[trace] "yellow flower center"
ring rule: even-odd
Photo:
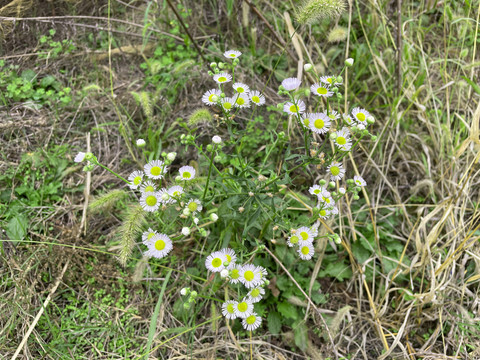
[[[331,85],[333,83],[333,79],[331,78],[327,78],[327,83],[328,81]]]
[[[242,302],[238,304],[237,307],[240,312],[246,312],[248,309],[248,304],[246,302]]]
[[[322,87],[321,87],[317,89],[317,93],[321,95],[326,95],[327,93],[327,89]]]
[[[233,314],[235,311],[233,304],[228,304],[226,308],[226,309],[228,313]]]
[[[319,194],[320,193],[320,189],[316,189],[312,192],[314,192],[314,194]]]
[[[160,239],[155,242],[155,249],[160,251],[164,249],[166,245],[164,241]]]
[[[337,137],[336,140],[339,145],[345,145],[346,143],[346,139],[343,137]]]
[[[290,243],[294,244],[298,243],[299,239],[298,237],[294,235],[294,237],[293,235],[290,239]]]
[[[306,117],[303,121],[303,123],[307,128],[309,126],[310,120],[307,118]]]
[[[176,190],[178,191],[174,191],[172,195],[175,197],[181,196],[179,195],[181,194],[180,191]]]
[[[245,91],[244,88],[240,87],[237,87],[236,91],[239,93],[243,93]]]
[[[155,196],[151,195],[147,197],[145,201],[148,206],[154,206],[156,205],[158,200],[157,199]]]
[[[144,193],[145,192],[153,192],[155,191],[154,187],[149,185],[150,186],[145,187]]]
[[[208,99],[209,99],[209,101],[213,102],[213,97],[217,95],[215,94],[211,94]]]
[[[253,96],[251,99],[253,102],[258,103],[260,102],[260,100],[259,96]]]
[[[230,277],[233,279],[238,279],[239,277],[239,270],[237,269],[233,269],[230,274]]]
[[[157,166],[153,166],[155,167],[152,167],[150,171],[152,175],[157,176],[159,176],[161,173],[161,168]]]
[[[335,176],[339,175],[340,171],[340,168],[337,166],[332,166],[330,169],[331,174]]]
[[[356,184],[361,185],[361,181],[360,180],[356,180],[355,182]]]
[[[187,171],[184,171],[182,176],[184,177],[182,178],[187,178],[187,179],[191,178],[191,173]]]
[[[227,78],[223,76],[219,77],[218,80],[219,82],[223,82],[227,81]]]
[[[259,296],[260,294],[260,290],[258,289],[253,289],[250,294],[251,297],[255,298]]]
[[[365,122],[365,114],[361,113],[357,113],[356,116],[356,117],[358,120],[363,122],[364,120]]]
[[[149,240],[156,234],[152,232],[147,235],[147,239]]]
[[[226,257],[228,262],[230,263],[232,261],[232,257],[228,254],[225,254]]]
[[[223,107],[228,110],[231,109],[232,105],[232,104],[228,102],[224,102],[226,103],[223,103]]]
[[[133,181],[134,185],[139,185],[142,179],[142,177],[140,176],[136,176],[138,177],[135,177]]]
[[[315,119],[314,126],[318,129],[322,129],[324,126],[325,125],[323,120],[321,119],[317,119],[316,121]]]
[[[230,54],[231,59],[232,58],[235,58],[236,55],[234,54]]]
[[[244,273],[244,278],[248,281],[250,282],[251,281],[254,279],[254,275],[253,271],[249,270]]]
[[[198,208],[198,204],[195,202],[190,202],[192,203],[188,204],[188,209],[193,212],[197,210]]]
[[[308,255],[310,251],[310,250],[308,246],[303,246],[305,247],[302,247],[301,251],[303,255]]]
[[[248,325],[253,325],[256,321],[256,317],[254,315],[249,315],[251,316],[247,317],[246,322]]]
[[[307,240],[309,236],[307,232],[304,231],[300,233],[300,237],[301,236],[303,240]]]
[[[321,215],[319,216],[326,216],[327,213],[326,210],[320,210],[319,214]]]
[[[222,264],[222,260],[219,258],[214,258],[212,262],[212,266],[215,268],[217,268],[221,266]]]
[[[289,109],[291,111],[289,112],[296,113],[298,112],[298,106],[294,104],[292,105],[291,105]]]
[[[245,104],[245,100],[244,99],[239,97],[236,102],[237,102],[238,105],[242,105]]]

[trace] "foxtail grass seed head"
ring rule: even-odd
[[[347,29],[343,27],[339,26],[337,26],[330,31],[328,35],[328,42],[333,43],[340,42],[346,40],[347,36]]]
[[[298,23],[303,24],[301,25],[311,24],[317,21],[325,19],[333,19],[339,16],[344,12],[346,7],[344,0],[305,0],[303,4],[297,11],[295,17]]]
[[[208,109],[198,109],[195,111],[189,116],[188,121],[188,125],[193,126],[195,126],[201,123],[208,123],[212,122],[213,118],[212,115]],[[216,96],[217,95],[213,95],[212,98]]]

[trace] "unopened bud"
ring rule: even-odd
[[[335,182],[331,181],[330,183],[329,181],[329,186],[330,188],[334,188],[335,186]]]
[[[345,65],[349,67],[353,66],[354,62],[354,59],[352,58],[347,58],[345,61]]]
[[[308,63],[304,64],[304,71],[307,72],[311,71],[313,68],[312,64]]]
[[[243,213],[245,209],[243,208],[245,207],[239,207],[238,210],[239,213]]]
[[[335,132],[331,132],[333,133],[330,133],[329,137],[331,140],[335,140],[337,137],[337,133]]]
[[[369,116],[368,118],[367,116],[367,120],[366,118],[368,124],[372,124],[376,121],[375,120],[373,116]]]
[[[311,90],[309,89],[305,89],[304,93],[306,97],[309,97],[311,93]]]
[[[146,144],[145,140],[143,139],[137,139],[136,144],[139,148],[140,146],[140,148],[145,146]]]
[[[166,156],[168,160],[173,162],[175,160],[176,156],[176,152],[171,152],[166,155]]]
[[[336,79],[337,84],[338,83],[342,83],[343,81],[343,77],[341,76],[337,76]]]
[[[212,213],[210,216],[210,219],[215,222],[218,220],[218,215],[216,213]]]
[[[253,192],[249,192],[248,194],[251,198],[252,196],[253,198],[254,194]]]
[[[210,62],[210,67],[212,68],[216,68],[217,67],[217,63],[216,62],[212,62],[211,64]]]

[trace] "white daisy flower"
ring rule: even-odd
[[[340,187],[338,190],[339,193],[343,195],[346,193],[346,189],[344,187]]]
[[[260,266],[256,266],[256,270],[259,274],[260,281],[262,282],[267,279],[266,278],[268,274],[267,270],[264,267]]]
[[[333,96],[334,93],[333,92],[329,90],[329,86],[327,85],[320,84],[316,83],[311,86],[311,91],[314,95],[324,97],[329,97]]]
[[[162,179],[167,170],[167,168],[163,161],[159,160],[154,160],[147,163],[144,167],[144,171],[147,177],[151,178],[152,179]]]
[[[351,116],[347,114],[343,114],[342,117],[344,122],[348,125],[353,125],[353,120]]]
[[[194,170],[196,169],[191,166],[182,166],[179,170],[180,175],[181,179],[187,181],[187,180],[191,180],[195,178],[196,171]]]
[[[202,211],[203,207],[199,199],[190,199],[186,206],[187,209],[194,215],[198,212]]]
[[[181,231],[181,232],[184,236],[188,236],[190,233],[190,228],[186,227],[183,227]]]
[[[207,257],[206,262],[205,260],[205,265],[207,269],[213,272],[221,272],[224,268],[225,270],[224,262],[227,261],[226,257],[223,253],[219,251],[215,251]]]
[[[237,318],[235,310],[238,304],[238,302],[233,300],[228,300],[222,304],[222,315],[228,319],[232,320]]]
[[[306,260],[310,260],[312,257],[314,253],[314,248],[312,243],[305,243],[299,247],[298,252],[301,259]]]
[[[212,105],[216,105],[218,101],[221,97],[221,91],[217,89],[210,89],[212,90],[208,90],[202,97],[202,100],[205,104],[210,106]]]
[[[319,212],[319,217],[325,220],[326,219],[328,218],[331,212],[330,211],[330,210],[325,209],[321,209]]]
[[[351,149],[352,143],[350,139],[350,133],[348,128],[344,127],[339,131],[336,132],[337,136],[334,141],[336,146],[341,150],[346,151],[350,151]]]
[[[323,203],[328,207],[335,205],[335,201],[334,200],[331,196],[331,193],[325,190],[318,196],[319,201]]]
[[[335,215],[339,213],[337,206],[334,206],[329,209],[329,210],[332,215]]]
[[[74,161],[74,162],[78,163],[83,162],[83,161],[85,158],[86,153],[82,152],[80,152],[75,156]]]
[[[331,85],[342,85],[342,83],[336,81],[336,80],[332,75],[329,75],[320,77],[321,82],[330,86]]]
[[[168,195],[170,196],[170,201],[168,202],[173,202],[180,197],[183,193],[184,192],[182,187],[180,186],[173,186],[167,190]],[[172,199],[173,198],[175,199]]]
[[[243,54],[239,51],[235,50],[228,50],[223,54],[226,58],[233,59],[237,58]]]
[[[264,95],[260,93],[261,92],[254,90],[256,91],[250,91],[249,94],[250,99],[256,106],[260,106],[265,104],[265,99]]]
[[[150,241],[154,236],[158,234],[158,232],[153,230],[154,229],[149,228],[147,231],[143,232],[142,237],[142,243],[147,246],[149,246]]]
[[[252,302],[247,298],[245,298],[240,302],[238,302],[235,308],[235,313],[237,317],[244,319],[253,314],[254,306]]]
[[[230,272],[229,273],[229,282],[233,284],[236,284],[240,282],[240,270],[242,266],[238,264],[234,264],[230,263],[229,268]]]
[[[330,177],[332,181],[341,180],[345,174],[345,170],[342,165],[341,163],[333,163],[327,167],[327,170],[330,175]]]
[[[227,278],[229,274],[229,271],[226,269],[222,270],[220,273],[220,277],[223,278]]]
[[[330,119],[335,120],[336,120],[340,118],[340,114],[338,112],[334,110],[330,110],[328,115]]]
[[[171,239],[167,235],[163,234],[157,234],[151,238],[148,247],[148,251],[144,255],[148,257],[163,258],[173,249],[173,245]]]
[[[265,290],[261,287],[255,287],[248,292],[247,296],[249,300],[253,303],[257,303],[258,302],[262,299],[264,294],[265,294]]]
[[[291,77],[293,78],[288,78],[283,80],[281,85],[286,89],[284,90],[291,91],[297,89],[301,84],[301,80],[297,79],[299,78]]]
[[[250,100],[248,95],[244,93],[238,93],[234,98],[235,102],[234,105],[235,107],[244,108],[249,108],[250,106]]]
[[[229,264],[227,267],[228,270],[233,269],[236,261],[237,257],[234,250],[230,248],[224,248],[220,250],[225,256],[226,257]]]
[[[239,278],[242,283],[245,287],[249,289],[259,285],[261,278],[260,272],[258,270],[254,265],[250,264],[247,264],[242,266],[239,272],[240,277]]]
[[[149,192],[156,192],[156,187],[154,182],[150,180],[148,180],[143,183],[142,183],[140,187],[140,191],[144,193]],[[162,195],[160,194],[159,194],[160,196]]]
[[[216,144],[220,144],[222,141],[221,137],[217,135],[216,135],[212,137],[212,142]]]
[[[298,244],[300,239],[299,240],[299,236],[296,234],[292,234],[287,240],[287,245],[290,247],[292,247]]]
[[[298,242],[299,246],[303,246],[304,244],[313,242],[314,238],[312,232],[309,227],[299,227],[301,228],[297,229],[296,234],[298,236],[299,240]]]
[[[147,192],[149,193],[144,193],[142,194],[140,199],[140,203],[142,207],[145,211],[152,212],[156,211],[159,207],[161,203],[161,202],[157,193],[155,192]]]
[[[161,202],[166,205],[174,202],[174,199],[172,199],[166,188],[161,188],[157,193],[159,197]]]
[[[367,119],[370,115],[370,113],[366,110],[362,108],[356,107],[352,110],[352,116],[355,121],[356,121],[358,125],[363,125],[365,128],[367,124]]]
[[[261,317],[260,317],[254,312],[252,312],[252,314],[242,320],[242,325],[246,331],[253,331],[257,329],[261,325],[262,321]]]
[[[310,119],[310,129],[314,132],[318,134],[322,134],[327,133],[329,129],[331,124],[331,121],[328,116],[323,113],[315,113],[316,116]]]
[[[215,82],[216,81],[219,84],[230,82],[232,80],[232,76],[229,74],[225,72],[220,72],[222,73],[215,74],[213,78]]]
[[[313,195],[319,196],[325,189],[324,187],[317,185],[313,185],[313,186],[309,188],[309,192],[312,196]]]
[[[353,179],[356,186],[360,186],[361,187],[366,186],[366,181],[360,176],[354,176],[354,179]]]
[[[303,113],[301,117],[301,122],[303,127],[308,129],[310,124],[310,120],[313,114],[309,113]]]
[[[232,85],[232,86],[234,90],[238,93],[248,93],[250,90],[249,86],[243,83],[237,82]]]
[[[305,110],[306,107],[304,102],[300,100],[297,104],[294,104],[290,102],[286,102],[284,105],[284,112],[285,112],[292,115],[302,114]]]
[[[226,97],[222,99],[221,102],[223,108],[226,112],[230,112],[232,109],[235,103],[235,100],[229,97]]]
[[[127,185],[132,189],[137,189],[140,185],[142,181],[144,174],[143,172],[139,171],[134,171],[129,175],[128,180],[131,183]]]
[[[318,236],[318,228],[320,224],[317,224],[317,223],[310,227],[310,229],[311,233],[314,238]]]

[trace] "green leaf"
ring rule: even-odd
[[[56,79],[54,76],[50,75],[48,75],[41,80],[40,85],[42,88],[46,88],[54,83],[55,83]]]
[[[18,215],[16,216],[10,220],[7,226],[6,233],[10,240],[15,241],[19,241],[23,240],[26,234],[28,225],[28,219],[26,218],[22,215]]]
[[[308,330],[306,326],[304,321],[302,319],[302,321],[293,325],[295,345],[299,347],[302,351],[306,350],[308,346]]]
[[[34,71],[30,69],[27,69],[22,72],[21,77],[24,81],[25,80],[29,82],[32,82],[36,77],[37,76],[35,72]]]
[[[299,317],[298,316],[297,309],[291,304],[287,302],[283,302],[279,304],[277,308],[281,315],[282,314],[285,318],[289,318],[295,320]]]
[[[363,263],[370,257],[371,251],[367,250],[364,246],[362,246],[361,242],[357,241],[352,244],[352,251],[355,258],[359,263]]]
[[[350,267],[348,265],[341,262],[337,262],[335,263],[330,263],[325,269],[325,270],[319,272],[319,277],[324,277],[326,276],[331,277],[335,277],[337,280],[342,281],[347,278],[349,278],[352,276],[352,272]]]
[[[280,314],[277,312],[274,311],[270,312],[267,318],[268,328],[270,332],[271,333],[275,335],[279,334],[281,330],[282,324]]]
[[[471,80],[464,76],[461,77],[474,89],[474,91],[478,94],[480,94],[480,86]]]

